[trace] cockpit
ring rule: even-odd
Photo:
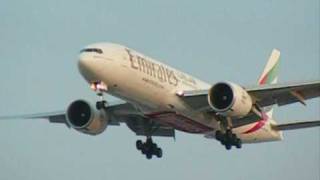
[[[103,54],[103,53],[102,49],[96,48],[84,48],[86,49],[82,49],[80,52],[80,53],[85,52],[94,52],[99,54]]]

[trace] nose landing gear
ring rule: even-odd
[[[107,102],[108,101],[102,100],[101,101],[97,101],[96,104],[96,106],[97,110],[106,109],[108,105]]]
[[[96,108],[97,110],[106,109],[108,105],[107,101],[105,100],[104,99],[103,94],[105,91],[106,93],[108,89],[106,84],[101,81],[94,81],[96,82],[92,82],[90,86],[92,90],[95,90],[93,91],[97,92],[97,96],[99,97],[100,101],[97,101],[96,104]]]
[[[148,136],[146,142],[142,142],[141,140],[137,140],[136,143],[136,147],[141,153],[145,155],[147,159],[151,159],[153,155],[158,156],[156,157],[161,158],[163,154],[162,153],[162,149],[157,146],[157,144],[153,143],[152,138]]]

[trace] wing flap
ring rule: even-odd
[[[278,131],[289,130],[293,130],[297,129],[308,128],[320,126],[320,121],[307,121],[305,122],[300,122],[284,124],[274,125],[272,127],[273,129]]]

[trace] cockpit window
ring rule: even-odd
[[[103,52],[101,49],[95,48],[86,48],[84,49],[83,49],[79,52],[94,52],[100,54],[104,53]]]

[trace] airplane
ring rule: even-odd
[[[280,50],[274,49],[259,79],[258,84],[251,87],[245,87],[233,82],[224,81],[218,82],[212,85],[151,58],[125,46],[111,43],[96,43],[87,46],[80,51],[78,62],[78,70],[90,87],[97,95],[97,101],[94,106],[88,101],[81,99],[73,101],[66,110],[37,114],[13,116],[4,116],[0,119],[20,118],[33,119],[47,119],[52,123],[59,123],[64,124],[68,127],[89,135],[98,135],[105,131],[108,126],[118,126],[125,123],[137,136],[146,136],[146,141],[136,140],[136,147],[148,160],[154,156],[161,158],[163,154],[162,150],[151,138],[155,136],[175,138],[175,132],[180,131],[195,134],[201,134],[207,138],[216,139],[229,151],[232,147],[241,148],[243,143],[256,143],[283,140],[282,131],[320,126],[320,121],[308,121],[283,124],[277,124],[273,117],[273,109],[275,105],[282,106],[298,102],[306,106],[306,100],[320,96],[320,80],[299,83],[277,84],[280,54]],[[111,104],[103,98],[106,93],[124,100],[124,102]]]

